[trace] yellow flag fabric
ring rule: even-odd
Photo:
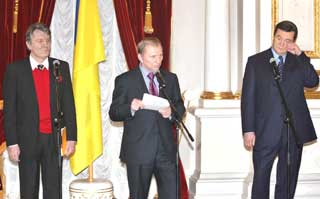
[[[75,100],[77,123],[77,127],[78,137],[75,154],[70,158],[70,164],[72,172],[76,175],[88,167],[97,158],[102,154],[102,132],[101,121],[100,98],[99,73],[98,63],[105,60],[105,56],[101,28],[97,0],[81,0],[79,5],[77,30],[74,54],[73,81],[73,88]]]

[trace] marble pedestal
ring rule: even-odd
[[[101,179],[94,179],[93,182],[89,182],[88,179],[79,179],[72,181],[69,187],[70,195],[70,199],[113,199],[113,186],[111,182],[107,180]]]

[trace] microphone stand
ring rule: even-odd
[[[179,180],[180,182],[179,175],[179,140],[178,142],[179,136],[179,130],[181,127],[181,125],[187,134],[189,139],[193,142],[194,140],[193,136],[192,136],[182,120],[182,116],[180,114],[177,110],[175,106],[165,90],[166,85],[162,77],[161,76],[160,72],[157,72],[158,76],[157,77],[159,84],[159,89],[163,94],[164,96],[168,101],[172,111],[173,112],[175,116],[172,117],[176,125],[176,139],[177,143],[176,160],[176,195],[177,193],[176,198],[179,199]]]
[[[287,129],[287,198],[290,199],[290,170],[291,166],[290,149],[290,128],[291,130],[297,147],[301,147],[302,146],[300,141],[297,135],[296,130],[294,126],[292,115],[292,113],[289,108],[283,92],[283,90],[280,84],[280,74],[279,69],[274,59],[272,66],[273,64],[273,72],[274,78],[276,82],[277,87],[280,95],[283,107],[285,112],[285,116],[284,123],[286,123]]]
[[[54,124],[56,128],[57,143],[57,147],[58,165],[58,177],[59,195],[59,199],[62,199],[62,166],[61,147],[61,129],[62,125],[63,113],[61,109],[60,98],[60,88],[59,81],[60,75],[59,66],[57,65],[55,65],[54,70],[55,81],[55,85],[56,103],[57,115],[54,119]]]

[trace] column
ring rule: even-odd
[[[231,91],[230,80],[231,75],[230,66],[230,13],[229,0],[218,1],[206,0],[206,12],[205,51],[205,90],[202,95],[202,99],[232,99],[233,95]]]

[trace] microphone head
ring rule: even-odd
[[[60,61],[58,60],[54,60],[53,63],[53,65],[60,65]]]
[[[276,61],[274,57],[273,57],[271,57],[269,61],[269,63],[277,62]]]
[[[161,79],[162,79],[162,74],[161,76],[160,70],[158,70],[155,72],[155,76]]]
[[[159,83],[162,88],[166,87],[166,83],[163,77],[160,72],[160,70],[157,70],[155,74]]]

